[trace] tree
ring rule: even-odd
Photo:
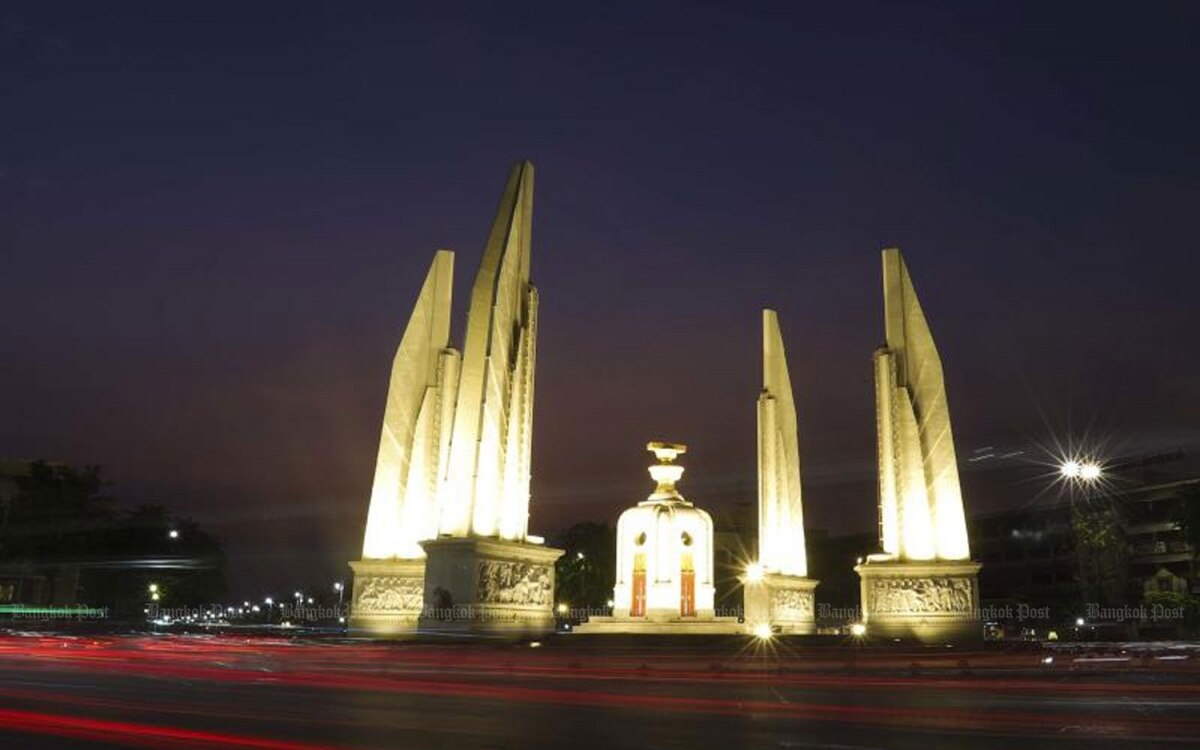
[[[120,509],[106,491],[110,484],[102,479],[99,467],[89,466],[81,470],[38,462],[31,465],[28,475],[17,480],[18,491],[8,510],[7,521],[0,529],[0,561],[29,566],[65,565],[79,572],[78,585],[71,584],[79,601],[112,608],[119,613],[141,614],[151,584],[155,584],[161,605],[205,604],[214,601],[224,590],[224,558],[219,541],[190,520],[174,518],[161,505],[142,505],[129,510]]]
[[[67,558],[84,554],[95,547],[116,518],[112,498],[102,492],[108,485],[100,477],[100,469],[91,465],[82,470],[36,462],[31,464],[29,474],[17,480],[18,493],[12,502],[0,540],[0,557],[11,560],[24,559]]]
[[[1200,622],[1200,598],[1175,591],[1149,591],[1144,596],[1144,605],[1152,609],[1147,613],[1152,621],[1161,620],[1173,623],[1186,633],[1195,633]]]
[[[616,545],[615,530],[606,524],[591,522],[582,522],[568,528],[560,537],[560,545],[566,551],[556,564],[556,600],[575,609],[584,608],[599,610],[605,607],[612,594],[615,578],[615,563]]]
[[[1173,509],[1172,518],[1182,532],[1190,548],[1189,565],[1189,586],[1196,577],[1196,560],[1197,554],[1200,549],[1200,484],[1192,484],[1182,490],[1180,496]]]
[[[1127,547],[1118,515],[1112,506],[1085,508],[1076,505],[1073,511],[1072,520],[1080,568],[1081,589],[1085,599],[1098,605],[1124,604],[1127,600],[1128,585]]]

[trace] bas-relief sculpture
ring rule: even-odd
[[[350,563],[355,572],[355,604],[369,588],[368,605],[352,611],[351,626],[389,635],[420,628],[422,604],[406,594],[417,580],[424,586],[427,605],[433,592],[457,591],[460,604],[472,602],[476,581],[464,582],[451,566],[435,565],[438,574],[431,579],[427,559],[447,548],[442,541],[486,538],[511,545],[500,551],[495,544],[456,546],[451,555],[494,554],[528,562],[555,558],[562,553],[531,543],[528,534],[529,485],[538,293],[530,282],[530,243],[532,226],[533,166],[521,161],[510,172],[472,289],[462,354],[449,346],[453,254],[443,250],[436,254],[393,362],[361,560]],[[529,605],[530,632],[551,627],[550,600]],[[380,593],[388,585],[396,587],[393,597]],[[547,572],[553,590],[553,566]]]
[[[553,595],[552,573],[548,566],[525,563],[486,561],[478,564],[478,600],[485,603],[548,606],[552,603]]]
[[[886,344],[874,354],[878,446],[880,543],[882,551],[855,568],[861,576],[864,617],[869,633],[932,640],[976,638],[977,565],[971,561],[954,445],[941,361],[907,268],[898,248],[882,251]],[[961,602],[964,595],[971,604],[967,609],[943,606]],[[922,617],[928,614],[941,616],[939,620]]]
[[[869,593],[869,610],[878,613],[960,613],[969,614],[973,608],[973,590],[969,581],[961,578],[898,578],[894,579],[877,579],[872,582]]]
[[[366,613],[395,613],[420,609],[423,597],[423,581],[408,577],[382,575],[366,578],[356,591],[353,600],[354,611]]]
[[[778,621],[792,621],[811,620],[814,616],[814,596],[812,591],[777,589],[771,592],[770,606],[773,620]]]
[[[817,581],[807,578],[807,562],[802,500],[798,421],[782,336],[776,311],[765,309],[762,320],[762,355],[763,387],[758,399],[758,567],[761,576],[746,576],[743,582],[744,611],[748,629],[769,625],[773,630],[786,633],[815,633],[814,609],[811,605]]]

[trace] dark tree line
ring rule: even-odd
[[[224,557],[219,541],[192,521],[172,517],[161,504],[121,508],[95,465],[81,469],[35,461],[26,476],[17,478],[17,494],[0,512],[0,564],[11,570],[36,569],[51,566],[77,566],[80,575],[77,602],[114,608],[118,613],[139,613],[149,597],[149,585],[155,584],[161,606],[210,603],[224,591]]]

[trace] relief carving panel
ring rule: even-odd
[[[772,617],[785,620],[801,620],[812,619],[814,610],[813,605],[813,593],[804,591],[784,589],[777,589],[772,591],[771,605]]]
[[[362,580],[360,585],[356,587],[356,596],[354,602],[354,611],[359,614],[378,614],[419,612],[422,606],[423,590],[423,580],[419,578],[392,576],[374,576]]]
[[[548,606],[552,603],[553,587],[548,566],[517,562],[481,561],[478,565],[477,592],[479,602],[486,604],[511,604],[531,606]]]
[[[871,612],[882,614],[971,614],[973,605],[973,588],[971,579],[961,578],[882,578],[872,581],[869,608]]]

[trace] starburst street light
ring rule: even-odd
[[[1103,475],[1103,469],[1100,463],[1093,460],[1066,459],[1059,465],[1059,475],[1066,480],[1074,480],[1088,483],[1092,483],[1101,479]]]
[[[747,565],[745,569],[745,580],[749,583],[757,583],[762,581],[765,575],[765,567],[760,563],[754,562]]]

